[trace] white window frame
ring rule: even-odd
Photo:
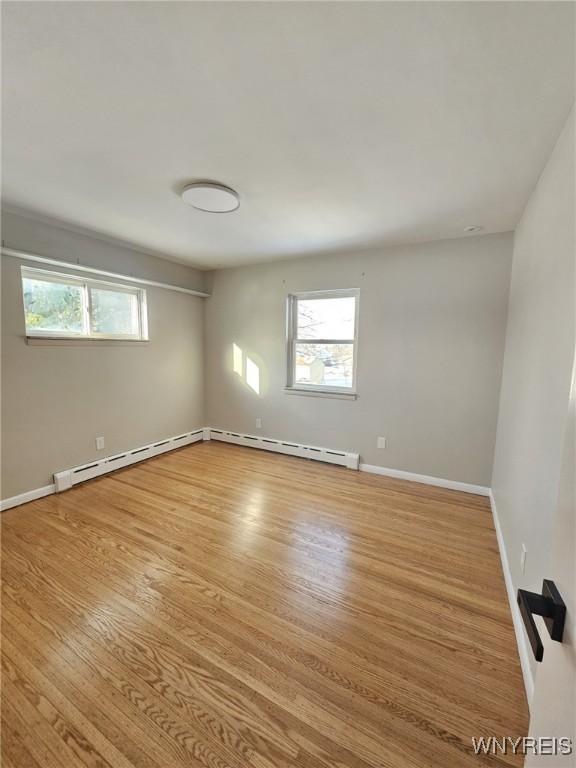
[[[26,328],[26,308],[24,302],[24,292],[22,292],[24,315],[25,330],[27,338],[84,339],[105,340],[148,341],[147,306],[145,289],[119,283],[89,279],[69,274],[22,266],[21,271],[21,279],[27,278],[64,285],[72,285],[82,288],[82,300],[83,330],[79,332],[50,330],[35,330]],[[91,330],[91,288],[110,290],[127,293],[136,297],[138,310],[138,334],[122,334],[100,333]]]
[[[313,394],[340,397],[357,398],[357,359],[358,343],[359,303],[360,293],[359,289],[333,289],[290,293],[287,298],[287,382],[285,391],[289,393]],[[343,387],[296,383],[295,378],[295,371],[296,347],[297,343],[306,344],[353,344],[353,374],[351,387]],[[354,339],[299,339],[297,334],[298,320],[297,304],[299,300],[339,298],[355,298]]]

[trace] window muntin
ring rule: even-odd
[[[26,332],[27,336],[43,337],[147,340],[146,294],[144,290],[128,286],[83,278],[37,269],[22,267],[22,283]]]
[[[358,290],[339,290],[292,294],[288,299],[288,388],[324,392],[355,393],[355,381],[358,303]]]

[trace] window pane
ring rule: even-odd
[[[66,332],[74,334],[83,334],[82,286],[40,280],[23,277],[23,288],[26,328],[27,332],[41,331],[61,333]]]
[[[91,333],[99,334],[139,336],[138,299],[136,294],[99,288],[90,288],[91,300]]]
[[[296,303],[297,309],[297,339],[325,339],[354,340],[355,312],[355,297],[343,297],[339,298],[311,299],[298,299]]]
[[[353,383],[353,344],[321,344],[297,343],[295,347],[295,384],[300,384],[351,388]]]

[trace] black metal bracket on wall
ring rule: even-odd
[[[544,620],[551,638],[556,641],[562,642],[565,621],[566,607],[554,583],[549,580],[543,580],[542,594],[519,589],[517,595],[517,600],[527,633],[536,661],[541,662],[543,658],[544,648],[538,630],[534,621],[533,614],[542,616]]]

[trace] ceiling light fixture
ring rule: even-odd
[[[471,225],[466,227],[465,227],[464,231],[467,233],[475,233],[479,232],[483,230],[483,227],[479,225]]]
[[[238,193],[234,190],[222,184],[215,182],[202,181],[190,184],[182,190],[181,195],[184,202],[198,210],[213,213],[224,213],[231,212],[239,208],[240,202]]]

